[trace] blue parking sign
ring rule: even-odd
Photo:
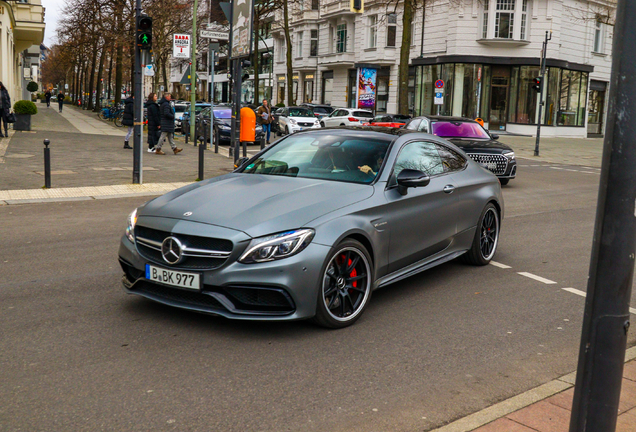
[[[435,97],[438,98],[443,98],[443,93],[439,92],[436,92]]]

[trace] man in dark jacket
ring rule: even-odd
[[[59,112],[62,113],[65,96],[61,90],[60,90],[57,96],[57,98],[59,106]]]
[[[0,137],[4,136],[8,137],[8,118],[10,111],[11,106],[11,102],[10,97],[8,91],[0,81]],[[5,135],[2,134],[2,126],[4,123],[4,129]]]
[[[159,101],[161,119],[160,123],[161,133],[158,144],[155,148],[155,154],[161,155],[165,155],[161,148],[165,140],[167,139],[174,153],[177,154],[183,150],[183,149],[176,147],[173,139],[175,127],[174,121],[175,117],[174,109],[171,104],[171,93],[165,93],[163,98]]]
[[[130,138],[134,131],[134,96],[131,96],[124,100],[125,105],[122,120],[122,125],[128,126],[128,130],[125,139],[124,149],[130,149],[134,148],[130,146],[129,143]]]
[[[148,153],[155,153],[155,146],[157,145],[161,128],[161,121],[160,108],[157,102],[157,95],[151,92],[145,105],[147,111],[148,125],[148,142],[149,146]]]
[[[51,94],[51,90],[49,89],[47,89],[45,93],[45,97],[47,106],[48,109],[50,107],[50,103],[52,95]]]

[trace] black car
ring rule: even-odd
[[[477,121],[465,118],[445,116],[420,116],[412,119],[403,126],[406,129],[426,132],[447,139],[460,148],[471,158],[495,174],[499,179],[502,185],[508,184],[509,180],[516,177],[517,165],[513,149],[507,145],[498,141],[499,136],[488,131]]]
[[[214,133],[219,139],[219,141],[230,141],[231,137],[231,114],[232,108],[224,106],[214,106]],[[197,117],[196,136],[208,136],[209,132],[203,130],[203,128],[209,129],[210,125],[210,107],[203,109]],[[259,142],[264,136],[262,125],[256,124],[256,142]]]

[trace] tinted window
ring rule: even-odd
[[[411,121],[405,126],[406,129],[413,130],[418,130],[418,126],[420,125],[421,119],[415,119]]]
[[[353,114],[353,116],[363,118],[369,118],[369,119],[373,118],[373,114],[371,112],[359,111],[354,111]]]
[[[396,122],[405,122],[409,120],[410,118],[410,116],[397,114],[398,115],[394,115],[393,117]]]
[[[314,113],[325,114],[329,114],[331,111],[323,107],[313,107]]]
[[[314,117],[314,114],[312,110],[305,108],[289,108],[289,116],[292,117]]]
[[[333,117],[347,116],[348,114],[349,113],[345,110],[339,109],[341,110],[337,110],[333,113]]]
[[[453,150],[441,145],[436,145],[441,158],[445,172],[449,172],[462,170],[464,168],[466,161],[463,157]]]
[[[490,139],[490,137],[479,123],[467,122],[455,122],[439,121],[432,123],[432,134],[442,137],[469,138]]]
[[[375,117],[374,117],[372,121],[375,122],[381,122],[385,120],[381,120],[385,117],[381,116],[377,116]]]
[[[231,109],[225,108],[221,108],[223,109],[214,109],[214,114],[215,118],[224,119],[230,119],[231,117]]]
[[[397,176],[403,169],[410,169],[422,171],[430,176],[444,173],[444,167],[439,153],[435,144],[428,142],[412,142],[403,147],[396,161],[391,182],[394,183]]]
[[[274,114],[278,115],[282,115],[284,111],[284,108],[280,108],[274,112],[276,113]]]

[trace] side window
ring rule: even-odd
[[[441,157],[435,144],[430,142],[411,142],[404,146],[400,152],[396,161],[391,179],[389,185],[395,185],[398,174],[404,169],[412,169],[421,171],[431,176],[442,174],[445,172]]]
[[[430,131],[428,125],[428,121],[423,119],[418,128],[418,131],[429,133]]]
[[[406,129],[411,130],[418,130],[418,128],[422,120],[420,119],[413,119],[415,120],[411,120],[406,126]]]
[[[438,144],[437,147],[440,156],[442,160],[443,167],[445,172],[449,172],[458,171],[463,169],[467,161],[463,157],[453,150],[444,146]]]

